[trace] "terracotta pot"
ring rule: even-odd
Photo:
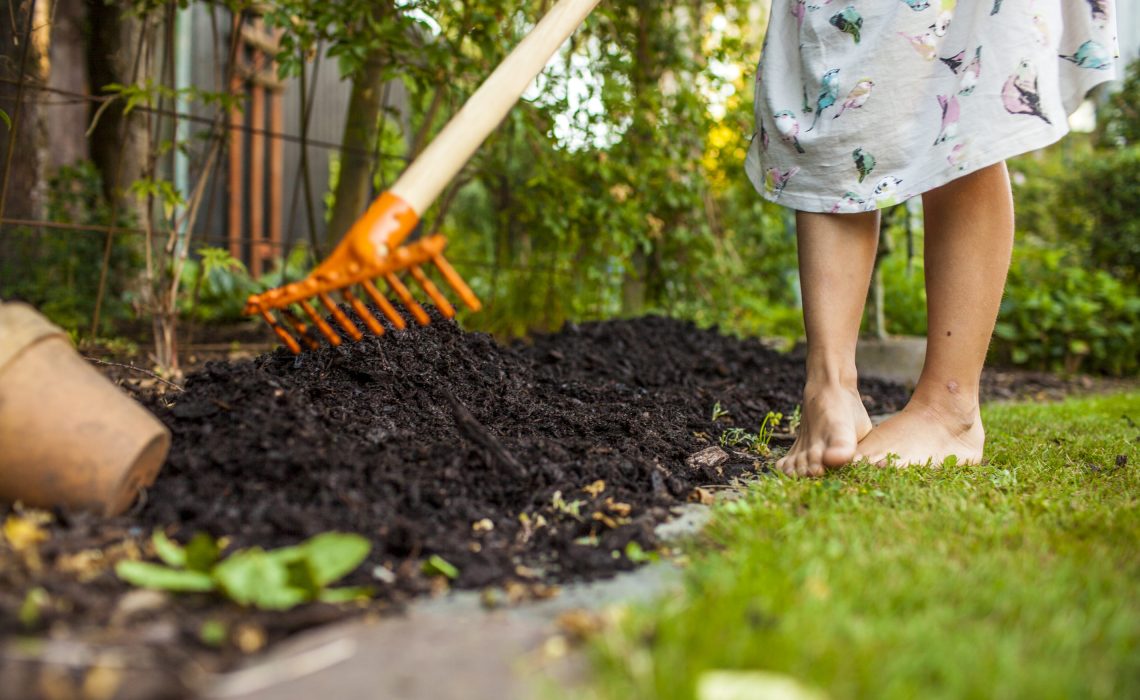
[[[142,487],[152,484],[169,450],[170,434],[159,421],[90,366],[73,349],[66,334],[24,303],[0,303],[0,501],[20,501],[30,506],[92,511],[105,515],[118,515],[131,505]]]

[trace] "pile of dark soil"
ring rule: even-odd
[[[199,530],[228,537],[233,547],[286,545],[328,530],[359,532],[373,541],[371,557],[346,582],[374,586],[381,600],[403,600],[440,584],[421,573],[422,560],[437,554],[460,570],[455,586],[536,585],[600,577],[635,565],[625,554],[630,541],[648,550],[654,547],[653,527],[700,485],[724,484],[746,472],[763,471],[762,459],[742,452],[716,467],[687,467],[685,458],[711,444],[730,426],[755,431],[770,410],[790,415],[801,397],[803,366],[753,340],[740,340],[674,320],[650,317],[566,327],[562,332],[509,347],[440,319],[429,327],[294,356],[281,349],[251,361],[210,363],[187,379],[184,390],[150,398],[151,406],[174,434],[169,461],[142,505],[129,515],[111,522],[75,521],[58,525],[52,535],[52,556],[63,556],[112,532],[143,538],[159,526],[183,541]],[[44,573],[37,582],[52,595],[71,595],[70,619],[104,620],[125,588],[108,570],[76,592],[77,587]],[[901,387],[870,381],[861,388],[874,414],[899,408],[907,398]],[[209,598],[201,615],[223,604]]]
[[[652,526],[698,485],[723,483],[756,465],[751,457],[713,469],[687,468],[684,459],[734,424],[755,430],[769,410],[792,414],[802,388],[802,369],[756,342],[737,340],[663,317],[571,327],[528,346],[502,347],[485,335],[464,332],[449,322],[294,357],[281,350],[252,362],[207,364],[159,414],[175,435],[169,463],[134,522],[150,526],[178,525],[184,535],[200,529],[231,537],[236,546],[278,546],[331,529],[363,533],[376,543],[369,564],[355,576],[358,583],[369,582],[371,568],[439,555],[459,568],[459,586],[485,586],[516,577],[520,566],[555,581],[595,576],[630,566],[628,558],[612,556],[633,541],[650,548]],[[899,406],[905,397],[893,387],[874,383],[866,388],[873,409]],[[413,591],[423,586],[417,567],[405,567],[393,587]],[[718,401],[730,420],[711,421],[713,407]],[[473,524],[487,519],[494,529],[476,533]],[[606,488],[593,494],[583,490],[601,479]]]

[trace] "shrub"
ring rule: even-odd
[[[1125,79],[1121,87],[1109,97],[1101,112],[1101,123],[1104,145],[1109,147],[1128,145],[1140,145],[1140,60],[1132,62],[1128,67]]]
[[[1135,373],[1140,366],[1140,290],[1135,281],[1123,282],[1104,270],[1092,269],[1075,250],[1050,247],[1031,239],[1015,249],[1014,259],[991,350],[992,359],[1035,369],[1070,372],[1081,371],[1122,375]]]
[[[1140,209],[1140,143],[1125,148],[1111,151],[1100,151],[1074,168],[1059,204],[1062,210],[1087,212],[1086,228],[1081,237],[1087,244],[1087,250],[1092,262],[1098,267],[1112,272],[1122,279],[1135,279],[1140,266],[1140,218],[1136,217]]]

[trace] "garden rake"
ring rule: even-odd
[[[374,335],[383,335],[383,325],[350,289],[357,284],[396,329],[404,329],[408,323],[372,281],[381,279],[418,323],[426,326],[431,320],[398,275],[406,270],[444,316],[453,318],[455,310],[422,268],[430,262],[469,308],[477,312],[482,307],[477,297],[442,255],[447,240],[441,235],[431,235],[407,244],[403,243],[419,223],[421,216],[502,120],[561,45],[578,28],[600,0],[560,0],[488,78],[418,158],[405,171],[394,185],[374,202],[325,261],[302,280],[249,297],[245,310],[246,315],[260,315],[294,354],[302,352],[301,343],[314,350],[319,344],[295,309],[299,309],[333,347],[345,340],[314,308],[313,301],[318,301],[353,342],[363,337],[363,332],[336,304],[331,295],[338,293]],[[300,341],[284,326],[288,325],[299,336]]]

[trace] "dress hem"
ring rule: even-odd
[[[759,164],[758,154],[751,151],[759,147],[758,139],[754,138],[745,166],[747,176],[763,199],[790,209],[811,213],[860,213],[880,210],[900,204],[959,179],[1017,156],[1043,149],[1056,143],[1071,132],[1067,114],[1064,119],[1041,130],[1036,130],[1021,137],[1007,139],[1002,142],[1004,148],[992,150],[999,155],[990,156],[970,162],[967,167],[950,167],[942,169],[935,175],[925,179],[913,188],[908,187],[903,194],[880,203],[868,204],[863,210],[837,210],[838,197],[826,198],[816,195],[784,191],[773,193],[765,187],[763,170]],[[1082,96],[1075,106],[1068,105],[1070,95],[1064,96],[1065,112],[1074,111],[1093,88],[1100,84],[1112,81],[1116,76],[1115,68],[1082,85],[1079,92],[1071,91]]]

